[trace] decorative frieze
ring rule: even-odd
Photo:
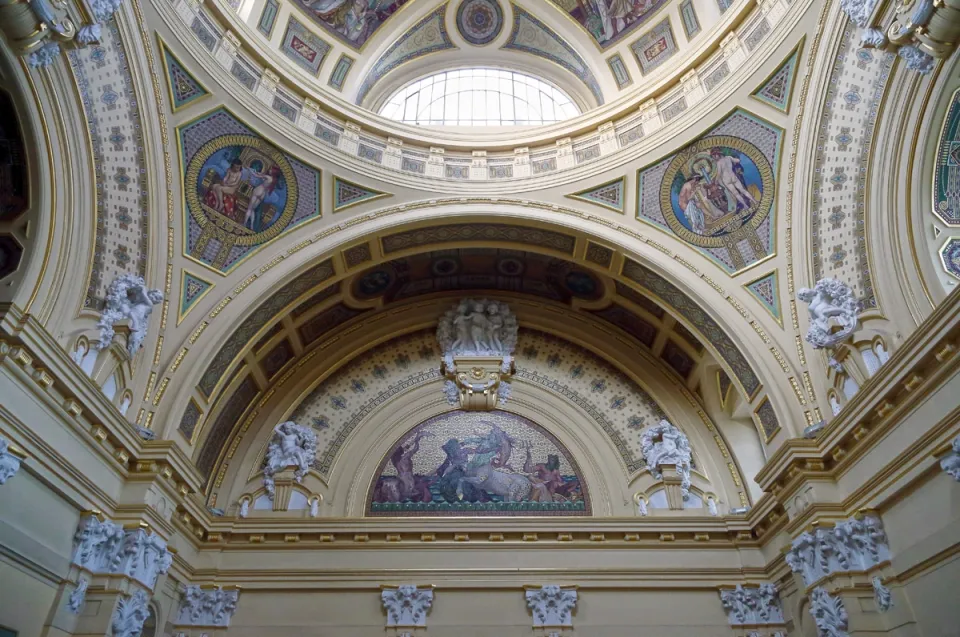
[[[225,590],[221,587],[205,588],[195,585],[188,585],[181,591],[181,598],[176,625],[181,626],[228,627],[238,605],[239,589]]]
[[[957,481],[960,482],[960,435],[953,440],[950,452],[946,456],[941,459],[940,463],[941,469]],[[0,485],[3,482],[2,475],[0,475]],[[2,457],[2,452],[0,452],[0,457]]]
[[[814,288],[801,288],[797,293],[797,298],[808,305],[810,324],[805,339],[816,349],[833,347],[850,337],[857,328],[860,306],[850,287],[835,279],[825,278],[818,281]]]
[[[297,482],[302,482],[316,456],[317,446],[317,438],[315,432],[310,428],[299,425],[292,421],[287,421],[276,426],[271,441],[268,446],[263,473],[263,484],[272,500],[275,493],[275,474],[289,467],[295,467],[294,477]]]
[[[23,453],[13,447],[4,439],[0,436],[0,485],[3,485],[19,471],[21,463],[26,457]]]
[[[135,580],[152,590],[159,575],[166,573],[172,563],[172,554],[167,550],[165,540],[144,528],[125,529],[120,525],[100,518],[95,514],[88,514],[82,518],[74,536],[73,563],[95,575],[114,575],[125,576]]]
[[[816,623],[820,637],[848,637],[848,614],[841,599],[830,596],[824,588],[818,586],[810,593],[810,611]]]
[[[756,588],[745,588],[738,584],[734,590],[721,590],[720,595],[722,605],[728,616],[728,621],[731,626],[747,626],[778,625],[785,624],[778,592],[773,584],[762,584]]]
[[[834,527],[819,527],[810,532],[805,532],[792,541],[792,546],[785,556],[790,569],[802,575],[806,585],[811,586],[823,578],[836,573],[861,572],[866,571],[890,559],[888,541],[880,519],[872,514],[837,523]]]
[[[574,587],[562,587],[558,585],[545,585],[538,588],[531,588],[525,591],[526,603],[532,614],[534,628],[553,627],[572,627],[572,612],[577,604],[578,592]]]
[[[397,587],[385,589],[381,593],[382,604],[387,613],[387,627],[425,627],[427,611],[432,607],[434,592],[432,588],[419,588],[414,585],[401,585]]]

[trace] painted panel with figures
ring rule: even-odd
[[[653,16],[659,8],[665,4],[667,0],[551,0],[560,8],[566,12],[590,33],[600,47],[605,48],[617,42]]]
[[[407,433],[382,461],[369,491],[367,514],[375,516],[527,516],[590,515],[589,498],[578,467],[569,453],[552,435],[528,419],[505,411],[479,412],[456,411],[431,418]]]
[[[409,1],[407,0],[294,0],[295,4],[318,24],[345,44],[359,50],[373,35],[387,19]]]

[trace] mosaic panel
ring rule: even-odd
[[[739,349],[713,318],[683,292],[660,275],[637,262],[627,259],[624,264],[623,275],[657,296],[679,313],[685,319],[703,336],[703,340],[711,345],[728,365],[740,382],[748,396],[752,399],[761,388],[761,382]]]
[[[535,228],[521,227],[502,224],[473,223],[425,228],[392,234],[382,238],[383,253],[387,255],[404,250],[432,244],[462,241],[497,241],[509,243],[528,244],[559,251],[568,254],[573,254],[576,241],[575,237],[552,231]]]
[[[578,52],[558,35],[532,15],[514,4],[514,24],[507,43],[503,45],[503,49],[520,51],[549,60],[567,69],[582,81],[591,91],[599,106],[605,102],[599,85],[589,66]]]
[[[585,260],[603,267],[608,267],[611,265],[614,253],[612,249],[606,247],[589,241],[585,256]]]
[[[678,335],[686,342],[696,349],[697,353],[701,353],[704,349],[702,344],[696,336],[687,328],[681,323],[676,323],[672,329]]]
[[[595,204],[615,211],[623,214],[625,210],[625,177],[621,177],[615,180],[604,183],[598,186],[593,187],[576,192],[568,196],[571,198]]]
[[[338,303],[321,312],[298,328],[298,332],[302,342],[305,347],[312,344],[334,328],[370,310],[366,309],[361,310],[348,307],[342,303]]]
[[[764,307],[778,322],[782,321],[777,270],[743,286],[754,296],[759,300]]]
[[[933,187],[933,212],[942,221],[950,226],[960,225],[960,88],[953,95],[942,125],[935,161]]]
[[[676,41],[669,20],[665,19],[648,32],[643,35],[631,44],[631,48],[641,68],[642,74],[648,74],[664,63],[668,59],[678,51]]]
[[[665,4],[667,0],[596,0],[592,1],[568,0],[550,0],[559,8],[569,14],[586,30],[603,49],[619,41],[648,20]]]
[[[386,20],[406,4],[410,0],[292,0],[296,5],[317,24],[346,45],[358,50],[362,48]]]
[[[282,310],[302,294],[335,275],[331,260],[327,260],[311,268],[282,287],[254,310],[231,335],[224,345],[216,354],[199,382],[198,387],[208,398],[233,360],[267,323]]]
[[[575,460],[554,436],[528,419],[508,412],[496,410],[489,412],[454,412],[438,415],[417,426],[403,437],[381,463],[368,493],[366,514],[373,516],[553,516],[590,514],[589,497]]]
[[[359,88],[356,103],[361,104],[369,91],[377,82],[392,70],[409,61],[438,51],[457,48],[450,39],[445,27],[445,14],[447,5],[444,4],[417,23],[395,41],[379,58],[367,74]]]
[[[83,306],[95,310],[102,309],[107,288],[116,277],[129,273],[146,275],[149,239],[148,212],[149,193],[141,119],[127,56],[115,20],[103,25],[100,43],[94,46],[69,49],[68,55],[84,109],[94,160],[97,215],[93,261]]]
[[[178,429],[183,436],[188,440],[192,442],[194,433],[202,415],[202,413],[197,405],[191,399],[179,423]]]
[[[13,220],[29,208],[29,173],[23,134],[12,97],[6,90],[0,90],[0,161],[0,221]]]
[[[657,335],[657,328],[630,311],[617,304],[613,304],[607,308],[599,310],[592,310],[591,313],[618,327],[647,347],[652,347]]]
[[[682,378],[686,379],[695,366],[695,360],[689,355],[679,346],[673,341],[668,339],[665,344],[660,357],[667,365],[679,374]]]
[[[721,402],[724,406],[729,397],[729,392],[732,382],[726,372],[722,369],[717,371],[718,390],[720,395]]]
[[[209,94],[194,76],[185,69],[173,55],[165,44],[161,42],[161,53],[167,76],[168,88],[174,112],[199,99]]]
[[[178,128],[184,170],[185,216],[185,254],[220,272],[229,272],[258,248],[285,232],[320,215],[320,171],[281,151],[246,126],[223,108]]]
[[[257,28],[262,34],[268,38],[271,36],[275,25],[280,6],[278,0],[266,0],[265,4],[258,22]]]
[[[266,377],[272,380],[283,368],[288,363],[294,358],[294,351],[289,341],[285,339],[276,345],[260,362],[262,368]]]
[[[364,186],[344,180],[338,177],[334,176],[333,181],[334,200],[333,211],[337,212],[353,206],[362,203],[389,196],[389,194]]]
[[[632,78],[620,54],[615,54],[606,60],[616,82],[618,89],[622,89],[632,84]]]
[[[372,256],[369,245],[368,243],[362,243],[343,251],[344,261],[348,269],[372,260]]]
[[[181,289],[179,311],[180,321],[192,309],[196,302],[206,294],[215,284],[183,269],[181,280]]]
[[[259,394],[259,390],[252,375],[247,375],[234,392],[226,401],[223,408],[211,426],[196,461],[197,468],[204,477],[209,480],[220,453],[227,443],[230,433]]]
[[[679,10],[684,31],[688,40],[691,39],[701,31],[701,29],[692,0],[683,0],[680,4]]]
[[[638,171],[638,218],[668,231],[690,244],[730,273],[738,271],[767,257],[775,251],[775,182],[782,146],[783,129],[739,109],[705,135],[677,153]]]
[[[618,281],[615,281],[616,291],[619,296],[626,298],[661,321],[665,315],[663,308],[646,296],[640,293],[633,288]]]
[[[493,41],[501,32],[503,25],[503,13],[498,0],[463,0],[458,8],[456,16],[456,25],[461,37],[469,43],[476,46],[486,45]]]
[[[779,422],[770,400],[765,397],[756,411],[755,416],[763,432],[766,442],[772,439],[775,434],[779,431],[780,427]]]
[[[317,36],[291,16],[281,45],[281,49],[287,57],[314,76],[318,74],[324,59],[330,49],[330,45]]]
[[[342,54],[338,60],[328,80],[328,85],[336,90],[341,91],[346,81],[347,76],[355,61],[345,54]]]
[[[296,319],[310,311],[314,308],[320,305],[325,301],[340,293],[340,284],[338,283],[327,287],[313,295],[293,309],[292,314],[293,318]]]
[[[843,32],[826,94],[818,130],[818,137],[814,160],[811,211],[811,240],[814,281],[827,276],[841,280],[851,287],[865,309],[876,308],[876,301],[868,258],[865,225],[866,170],[879,106],[895,56],[869,49],[858,48],[859,35],[857,27],[848,25]],[[846,253],[845,258],[837,260],[830,259],[838,247]]]
[[[939,253],[942,266],[946,272],[956,278],[960,279],[960,237],[950,237],[944,244]]]
[[[324,476],[328,476],[343,443],[356,426],[373,411],[395,396],[426,383],[440,383],[441,377],[439,370],[440,352],[432,329],[396,339],[367,351],[339,369],[309,393],[293,412],[289,419],[313,427],[318,436],[318,455],[313,467]],[[647,425],[667,416],[649,394],[626,376],[588,351],[568,342],[534,330],[521,329],[517,347],[517,382],[529,382],[561,395],[581,407],[613,443],[630,473],[643,469],[639,432]]]
[[[784,113],[788,113],[792,92],[796,77],[797,66],[800,58],[802,42],[797,46],[766,81],[754,92],[752,96]]]

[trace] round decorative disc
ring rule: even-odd
[[[458,9],[456,22],[460,34],[468,42],[474,45],[486,45],[495,39],[501,31],[503,24],[503,15],[502,10],[497,0],[463,0]]]

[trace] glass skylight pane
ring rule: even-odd
[[[536,125],[561,121],[578,115],[579,111],[574,102],[561,90],[537,78],[502,69],[472,68],[442,72],[418,79],[396,93],[381,108],[380,115],[412,124],[427,125],[469,126]]]

